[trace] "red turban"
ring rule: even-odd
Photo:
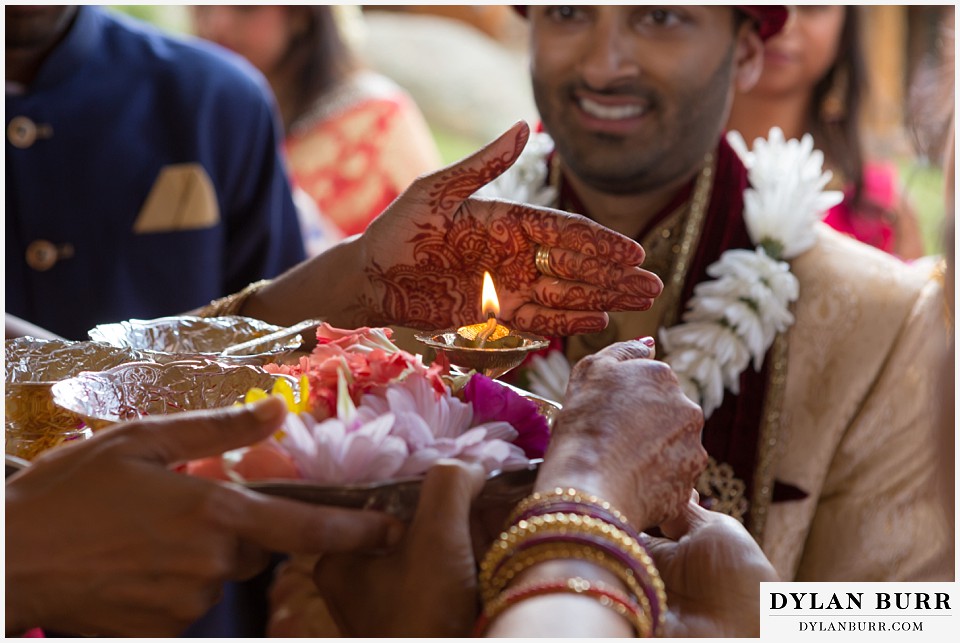
[[[757,26],[759,36],[765,40],[779,32],[783,27],[787,20],[789,12],[786,5],[734,5],[734,7],[752,19]],[[527,10],[527,5],[514,5],[514,9],[522,16],[526,18]]]

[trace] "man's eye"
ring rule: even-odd
[[[643,17],[643,23],[661,27],[670,27],[680,23],[681,19],[678,13],[671,10],[663,9],[654,9],[647,12]]]
[[[576,19],[582,15],[582,11],[578,7],[565,5],[563,6],[555,6],[548,8],[547,15],[558,21],[566,21]]]

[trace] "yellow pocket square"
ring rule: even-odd
[[[134,223],[133,232],[139,234],[166,232],[209,228],[217,224],[220,218],[219,208],[212,182],[205,169],[198,163],[188,163],[167,166],[162,169]]]

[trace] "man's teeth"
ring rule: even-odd
[[[598,103],[587,98],[580,98],[579,103],[581,108],[590,115],[599,118],[612,120],[616,120],[639,117],[645,110],[643,106],[639,105],[627,105],[609,106]]]

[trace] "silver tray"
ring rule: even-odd
[[[410,520],[415,513],[423,477],[413,477],[384,482],[338,486],[324,486],[305,480],[246,481],[242,486],[261,493],[314,504],[356,509],[366,509],[386,512],[402,520]],[[524,469],[494,473],[490,475],[474,505],[479,508],[513,505],[531,492],[541,460],[531,460],[529,466]]]
[[[262,481],[239,483],[243,487],[264,494],[312,504],[357,509],[383,511],[405,521],[412,519],[416,509],[423,478],[417,477],[385,482],[343,486],[339,487],[318,485],[309,481],[290,480]],[[512,506],[531,492],[538,468],[542,460],[530,460],[529,468],[505,472],[495,472],[489,478],[473,506],[481,510],[492,507]],[[6,478],[27,467],[30,463],[25,460],[5,454]]]

